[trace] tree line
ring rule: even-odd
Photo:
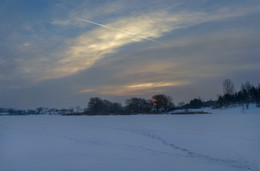
[[[34,110],[22,110],[10,108],[0,108],[0,114],[3,115],[17,115],[40,114],[50,114],[73,115],[102,115],[121,114],[125,115],[134,114],[155,114],[166,113],[173,110],[180,109],[196,109],[204,107],[220,108],[225,107],[232,106],[241,105],[243,109],[248,109],[250,103],[256,103],[256,107],[260,107],[260,84],[256,87],[248,81],[242,84],[240,91],[235,91],[235,84],[229,79],[223,80],[223,95],[218,95],[217,100],[211,100],[205,101],[200,98],[191,99],[188,103],[180,102],[176,107],[171,97],[163,94],[158,94],[153,96],[149,99],[146,99],[138,97],[133,97],[126,100],[124,106],[117,102],[112,102],[108,100],[97,97],[91,97],[87,104],[87,108],[82,109],[78,106],[74,108],[62,109],[51,108],[43,107],[39,107]]]
[[[59,109],[44,107],[39,107],[33,110],[24,110],[9,108],[0,108],[0,115],[27,115],[31,114],[35,115],[40,114],[49,114],[72,115],[110,115],[121,114],[125,115],[132,114],[137,114],[152,113],[156,114],[160,113],[164,113],[174,109],[174,104],[171,97],[163,94],[157,94],[159,95],[154,95],[151,99],[147,99],[135,97],[130,98],[126,100],[126,104],[124,106],[119,103],[110,101],[106,99],[102,99],[98,97],[91,97],[87,104],[87,108],[81,110],[79,106],[73,108],[64,109]]]
[[[223,95],[219,95],[218,98],[216,105],[217,108],[239,105],[241,105],[244,110],[244,108],[248,109],[250,103],[255,103],[257,107],[260,107],[260,85],[257,86],[257,87],[252,84],[248,81],[247,81],[241,85],[241,87],[239,91],[235,91],[234,84],[230,79],[226,79],[223,83],[223,90],[224,94]]]
[[[163,94],[157,94],[159,95],[155,95],[150,99],[148,99],[133,97],[126,100],[126,104],[127,105],[123,106],[119,103],[114,102],[110,102],[109,100],[98,98],[100,97],[91,97],[88,103],[88,107],[84,110],[84,114],[91,115],[97,115],[118,114],[133,114],[154,113],[164,113],[174,109],[174,103],[172,102],[172,98]]]

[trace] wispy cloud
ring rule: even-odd
[[[96,89],[86,89],[79,92],[81,93],[85,93],[94,92],[103,95],[114,95],[119,96],[138,95],[142,95],[144,94],[153,92],[154,93],[162,93],[166,88],[178,86],[187,84],[187,82],[179,81],[175,81],[173,82],[148,82],[132,84],[127,85],[101,86]]]
[[[96,92],[98,90],[94,89],[85,89],[78,92],[78,93],[82,94],[85,93]]]
[[[135,43],[145,41],[149,38],[153,40],[162,36],[166,33],[176,29],[189,27],[198,24],[211,21],[244,15],[257,9],[228,9],[224,8],[217,11],[207,13],[205,12],[180,12],[176,14],[164,11],[160,11],[136,16],[123,17],[113,22],[105,24],[107,27],[114,28],[118,30],[99,27],[92,31],[87,32],[80,35],[76,38],[69,41],[68,45],[65,50],[64,57],[55,61],[53,60],[48,64],[40,66],[41,61],[37,60],[32,62],[30,66],[23,66],[23,68],[31,68],[24,70],[28,73],[40,73],[36,76],[36,80],[50,79],[59,78],[72,75],[92,67],[97,62],[109,54],[116,53],[119,48],[131,43]],[[135,36],[129,32],[138,35],[143,35],[141,36]],[[37,72],[38,69],[42,72]],[[124,30],[125,32],[119,30]]]
[[[185,84],[182,82],[150,82],[148,83],[144,83],[134,84],[126,86],[126,88],[131,89],[137,90],[140,89],[154,88],[163,87],[169,87],[179,85]]]
[[[162,44],[162,45],[164,44],[160,42],[150,38],[148,38],[140,34],[137,34],[129,31],[121,30],[117,28],[112,27],[102,24],[87,20],[82,19],[78,19],[78,20],[82,20],[81,21],[93,24],[106,28],[120,32],[128,34],[134,36],[142,38],[147,40],[152,41],[156,43]]]
[[[27,42],[26,42],[22,45],[26,46],[30,46],[31,44]]]
[[[133,84],[123,86],[109,87],[105,87],[102,91],[102,88],[99,92],[99,94],[108,95],[126,96],[131,95],[141,95],[149,93],[161,93],[165,91],[165,89],[170,88],[168,87],[173,87],[187,84],[187,82],[176,81],[174,82],[149,82]]]
[[[78,6],[73,9],[69,11],[66,18],[54,18],[51,23],[55,25],[68,26],[76,26],[85,27],[85,24],[79,21],[80,20],[75,20],[75,18],[87,18],[89,19],[98,18],[109,15],[116,14],[117,14],[127,9],[128,8],[126,2],[122,1],[110,1],[108,2],[103,4],[99,6],[94,8],[90,8],[92,5],[87,2],[80,3]],[[67,1],[63,4],[67,7],[68,5]]]
[[[100,28],[100,27],[92,31],[86,33],[79,36],[73,40],[69,41],[70,44],[65,53],[66,57],[55,62],[42,71],[44,75],[37,78],[42,79],[47,79],[58,78],[68,76],[89,68],[95,64],[95,62],[103,58],[108,54],[114,53],[121,47],[128,44],[136,42],[140,42],[148,39],[154,38],[158,38],[171,29],[168,21],[162,22],[161,19],[166,17],[168,13],[152,13],[154,14],[139,16],[138,18],[132,17],[123,18],[115,22],[107,24],[109,27],[116,28],[119,30],[126,30],[121,32],[116,30]],[[145,35],[143,36],[135,36],[127,32],[133,33],[137,35]],[[29,65],[31,69],[34,65]]]

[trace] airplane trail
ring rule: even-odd
[[[153,39],[148,38],[139,34],[138,34],[131,32],[119,29],[105,25],[91,21],[82,19],[79,18],[78,20],[89,23],[100,26],[106,28],[113,30],[114,30],[125,33],[135,36],[138,36],[136,37],[142,38],[147,40],[152,41],[159,44],[164,44],[160,42]]]

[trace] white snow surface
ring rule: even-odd
[[[242,111],[240,107],[218,110],[206,109],[213,114],[191,115],[143,115],[121,116],[62,116],[52,115],[6,116],[0,116],[0,170],[4,171],[123,171],[187,171],[191,170],[206,171],[241,171],[245,170],[252,171],[260,171],[260,109],[252,107],[250,110]]]

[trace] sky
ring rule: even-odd
[[[135,0],[50,0],[0,0],[0,107],[12,107],[24,109],[42,106],[59,108],[79,106],[86,107],[90,97],[99,97],[122,103],[129,97],[137,97],[150,98],[156,94],[165,94],[171,96],[176,105],[180,102],[187,102],[194,98],[202,98],[203,100],[216,99],[218,95],[222,94],[222,83],[227,77],[234,82],[237,91],[242,83],[248,81],[255,85],[260,84],[260,20],[260,0],[151,0],[147,1]]]

